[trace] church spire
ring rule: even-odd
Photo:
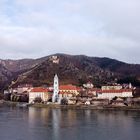
[[[59,82],[57,74],[55,74],[54,79],[53,92],[52,101],[53,103],[57,102],[58,98],[59,88]]]

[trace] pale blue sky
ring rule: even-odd
[[[36,58],[56,53],[81,54],[85,54],[90,56],[109,57],[132,63],[140,63],[140,54],[139,56],[140,48],[140,0],[116,0],[118,1],[110,0],[0,0],[0,47],[1,49],[0,54],[0,58],[9,58],[13,59],[24,58]]]

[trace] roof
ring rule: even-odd
[[[72,85],[60,85],[59,89],[62,90],[78,90],[78,88],[76,86]]]
[[[59,94],[74,94],[74,93],[61,91],[60,90]]]
[[[117,93],[128,92],[132,92],[132,90],[130,89],[121,89],[119,90],[103,90],[100,92],[105,93]]]
[[[41,87],[35,87],[30,91],[33,92],[48,92],[48,89]]]
[[[17,88],[29,88],[34,86],[31,84],[22,84],[17,86],[19,87]]]

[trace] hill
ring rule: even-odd
[[[13,75],[15,75],[7,69],[2,65],[0,63],[0,90],[3,90],[5,86],[6,87],[9,85]]]
[[[8,80],[4,81],[9,84],[13,79],[16,82],[11,86],[17,86],[15,85],[27,83],[32,84],[35,86],[46,85],[51,85],[53,82],[53,78],[55,73],[57,73],[61,84],[72,84],[81,85],[86,82],[90,81],[94,83],[96,86],[101,86],[99,85],[106,84],[115,82],[126,83],[131,82],[136,86],[140,86],[140,81],[139,83],[140,75],[140,65],[138,64],[129,64],[116,60],[108,58],[88,57],[89,56],[79,55],[72,56],[74,55],[59,54],[56,54],[52,55],[37,59],[33,59],[11,60],[1,60],[1,65],[0,70],[6,71],[8,72],[4,74],[4,77]]]
[[[140,75],[140,65],[138,64],[129,64],[116,60],[108,58],[88,57],[89,56],[79,55],[72,56],[74,55],[58,54],[54,54],[56,55],[52,55],[38,59],[29,60],[29,59],[21,63],[21,60],[19,60],[17,65],[16,66],[16,71],[17,75],[16,82],[11,86],[17,86],[15,85],[27,83],[32,84],[35,86],[46,85],[51,85],[53,82],[53,78],[55,73],[57,73],[61,84],[72,84],[81,85],[89,81],[93,82],[96,86],[100,86],[103,84],[105,84],[117,82],[123,83],[123,82],[127,83],[131,82],[132,84],[136,86],[140,86],[140,81],[139,83]],[[21,66],[18,65],[21,64],[25,64]],[[7,66],[4,67],[8,68]],[[15,74],[15,69],[14,72]]]

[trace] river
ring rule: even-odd
[[[5,107],[0,107],[0,140],[140,140],[140,111],[107,111],[84,110],[58,109],[36,108],[31,107],[27,108]]]

